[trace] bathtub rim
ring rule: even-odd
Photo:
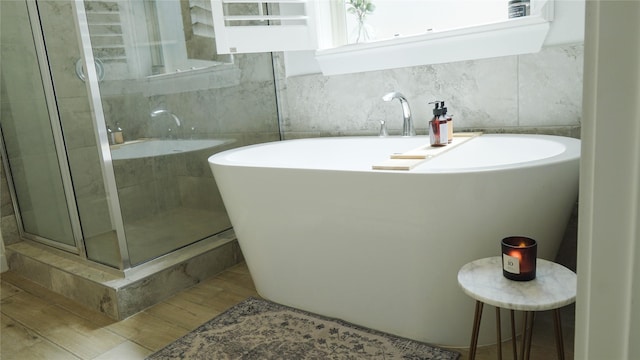
[[[581,140],[576,138],[554,135],[540,134],[493,133],[480,135],[487,137],[516,137],[540,139],[544,139],[557,142],[564,146],[564,151],[558,154],[535,160],[497,165],[483,166],[464,168],[428,168],[429,160],[410,170],[389,170],[355,169],[317,167],[285,166],[281,164],[268,164],[244,161],[229,160],[229,155],[246,150],[268,146],[277,146],[282,143],[305,142],[314,142],[326,140],[338,140],[343,141],[368,139],[366,140],[403,139],[403,136],[390,136],[386,137],[370,136],[349,136],[315,137],[274,141],[244,146],[227,150],[211,155],[208,159],[210,166],[233,166],[253,168],[285,169],[289,170],[312,171],[333,171],[379,173],[391,173],[411,175],[427,174],[470,173],[493,171],[503,171],[513,169],[522,169],[574,161],[580,158],[581,152]],[[464,147],[464,143],[446,152],[453,152],[458,151]],[[416,136],[408,139],[422,138],[428,143],[429,136]],[[445,153],[439,156],[446,156]]]

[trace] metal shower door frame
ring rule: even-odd
[[[102,104],[99,84],[100,78],[96,68],[96,59],[94,58],[85,6],[83,0],[73,0],[72,5],[74,15],[73,19],[75,24],[81,51],[81,56],[85,71],[85,81],[92,117],[99,154],[101,159],[102,174],[108,201],[111,224],[115,227],[120,257],[119,270],[126,270],[131,268],[131,263],[126,238],[113,165],[109,143],[105,116]]]
[[[0,128],[0,150],[4,159],[5,172],[9,186],[9,191],[14,209],[19,235],[24,238],[42,243],[46,245],[76,254],[82,257],[86,257],[82,232],[70,171],[69,163],[54,91],[53,82],[50,72],[38,10],[35,0],[25,0],[36,55],[46,104],[55,147],[56,155],[69,216],[70,220],[74,246],[62,243],[34,234],[25,231],[15,190],[2,130]]]

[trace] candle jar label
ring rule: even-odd
[[[520,266],[519,259],[516,257],[510,256],[506,254],[503,254],[503,269],[508,272],[511,273],[516,274],[520,274]]]

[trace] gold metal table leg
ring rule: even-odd
[[[510,313],[513,359],[529,360],[531,351],[533,330],[535,315],[535,311],[523,311],[523,317],[522,345],[519,358],[517,352],[517,339],[515,325],[515,311],[510,309]],[[469,360],[474,360],[476,356],[479,333],[484,303],[480,301],[476,301],[475,311],[469,355]],[[564,345],[560,312],[558,308],[553,310],[556,345],[558,360],[565,360],[564,349]],[[497,355],[498,359],[502,360],[502,349],[500,308],[496,306],[496,325]]]
[[[496,318],[497,338],[497,344],[496,342],[497,348],[497,354],[498,360],[502,360],[502,353],[501,332],[501,326],[500,313],[500,309],[501,308],[497,307],[495,308],[496,312]]]
[[[478,337],[481,319],[483,308],[483,303],[479,301],[476,301],[475,313],[474,318],[470,348],[469,355],[469,360],[474,360],[475,358],[477,347]]]
[[[554,324],[556,336],[556,345],[558,357],[559,360],[565,360],[564,351],[564,346],[562,329],[560,313],[559,309],[553,309],[554,317]]]
[[[525,321],[524,322],[523,338],[522,342],[521,357],[522,360],[526,360],[530,359],[530,355],[532,340],[533,326],[535,315],[535,311],[525,311],[524,314]]]
[[[515,312],[514,310],[510,310],[511,330],[512,341],[513,357],[514,360],[517,359],[517,337],[515,327],[515,322],[514,315],[515,317]]]

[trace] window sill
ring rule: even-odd
[[[316,59],[324,75],[334,75],[412,66],[435,64],[503,56],[533,53],[540,51],[550,28],[550,21],[542,16],[527,16],[502,22],[424,34],[360,44],[349,45],[331,49],[316,51]]]

